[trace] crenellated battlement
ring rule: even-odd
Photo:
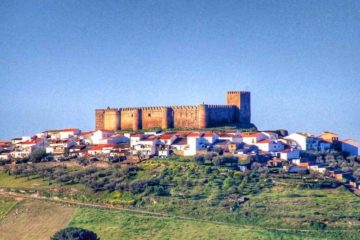
[[[227,94],[250,94],[250,91],[228,91]]]
[[[95,109],[96,123],[96,129],[118,130],[131,128],[134,130],[145,128],[149,128],[160,127],[164,129],[176,127],[177,128],[205,128],[215,126],[223,126],[227,124],[235,124],[241,122],[250,123],[250,91],[227,91],[227,105],[217,104],[183,105],[171,106],[154,106],[132,107]]]
[[[230,109],[234,107],[233,105],[207,105],[207,108],[212,109]]]
[[[199,106],[191,105],[187,105],[189,106],[183,105],[179,106],[172,106],[169,108],[176,109],[191,109],[191,110],[199,108],[197,107]]]

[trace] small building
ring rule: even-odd
[[[321,138],[323,140],[328,142],[331,143],[335,142],[339,140],[339,135],[334,133],[325,131],[326,132],[324,132],[318,137]]]
[[[346,139],[341,141],[341,147],[342,151],[349,153],[350,155],[357,156],[358,154],[358,142],[354,140],[350,139]]]
[[[263,139],[268,139],[268,136],[260,132],[243,132],[242,134],[241,132],[242,139],[244,143],[251,145],[258,143],[260,141],[265,140]]]
[[[75,141],[69,140],[62,140],[59,139],[55,140],[49,140],[48,146],[46,148],[46,153],[51,154],[58,155],[62,155],[68,152],[70,147],[75,146]]]
[[[320,163],[318,164],[310,164],[309,167],[310,170],[316,172],[323,174],[325,174],[327,170],[328,166],[328,165],[324,163]]]
[[[218,139],[221,140],[227,140],[233,143],[242,143],[242,136],[239,134],[237,135],[226,132],[220,132],[218,135]]]
[[[211,132],[207,132],[203,134],[204,142],[205,143],[209,145],[210,145],[216,142],[219,138],[219,136],[215,133]]]
[[[175,140],[177,138],[175,134],[164,134],[160,136],[159,139],[160,142],[165,145],[170,146]]]
[[[275,140],[268,139],[264,139],[254,144],[255,145],[259,148],[259,150],[266,152],[275,152],[282,151],[285,147],[283,143]]]
[[[131,147],[132,155],[137,155],[139,154],[144,157],[151,157],[157,154],[157,147],[160,143],[157,136],[150,136],[139,141],[133,145]]]
[[[66,140],[70,138],[72,138],[80,134],[81,131],[79,129],[75,128],[66,128],[68,129],[54,130],[48,130],[44,132],[44,135],[50,138],[50,139],[57,140]]]
[[[278,158],[286,160],[296,159],[300,158],[300,151],[298,150],[286,149],[275,153],[275,156]]]

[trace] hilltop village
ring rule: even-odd
[[[14,138],[9,141],[0,141],[0,159],[1,165],[10,164],[14,165],[25,162],[30,163],[33,155],[43,153],[40,162],[62,162],[76,160],[103,163],[109,164],[120,163],[133,165],[152,158],[168,158],[172,156],[195,157],[200,161],[210,155],[220,156],[223,161],[227,159],[236,159],[237,167],[242,171],[249,170],[254,162],[263,166],[281,168],[289,172],[316,172],[330,175],[343,183],[351,183],[355,187],[360,187],[360,183],[352,175],[351,171],[345,172],[330,165],[325,161],[319,161],[309,158],[306,153],[319,153],[342,152],[349,156],[358,156],[358,150],[357,143],[351,139],[339,140],[337,133],[325,132],[318,136],[308,133],[296,133],[288,134],[286,130],[270,131],[242,132],[238,130],[194,131],[161,131],[129,132],[96,130],[83,132],[75,127],[70,129],[50,130],[35,134],[34,136]]]

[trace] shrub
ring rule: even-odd
[[[68,227],[57,232],[51,239],[54,240],[99,240],[101,239],[97,237],[96,233],[93,232],[85,229],[72,227]]]
[[[43,149],[39,149],[35,150],[35,151],[31,153],[30,157],[30,161],[33,162],[37,163],[38,162],[39,162],[47,155],[45,150]]]
[[[317,230],[324,230],[327,226],[328,225],[322,222],[315,221],[311,221],[310,223],[310,227]]]

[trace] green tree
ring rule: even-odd
[[[97,237],[97,234],[89,230],[84,229],[80,228],[72,227],[68,227],[57,232],[51,239],[52,240],[99,240],[101,239]]]
[[[41,149],[38,149],[32,152],[30,156],[30,160],[31,162],[35,162],[35,163],[39,162],[47,155],[45,149],[39,148]]]

